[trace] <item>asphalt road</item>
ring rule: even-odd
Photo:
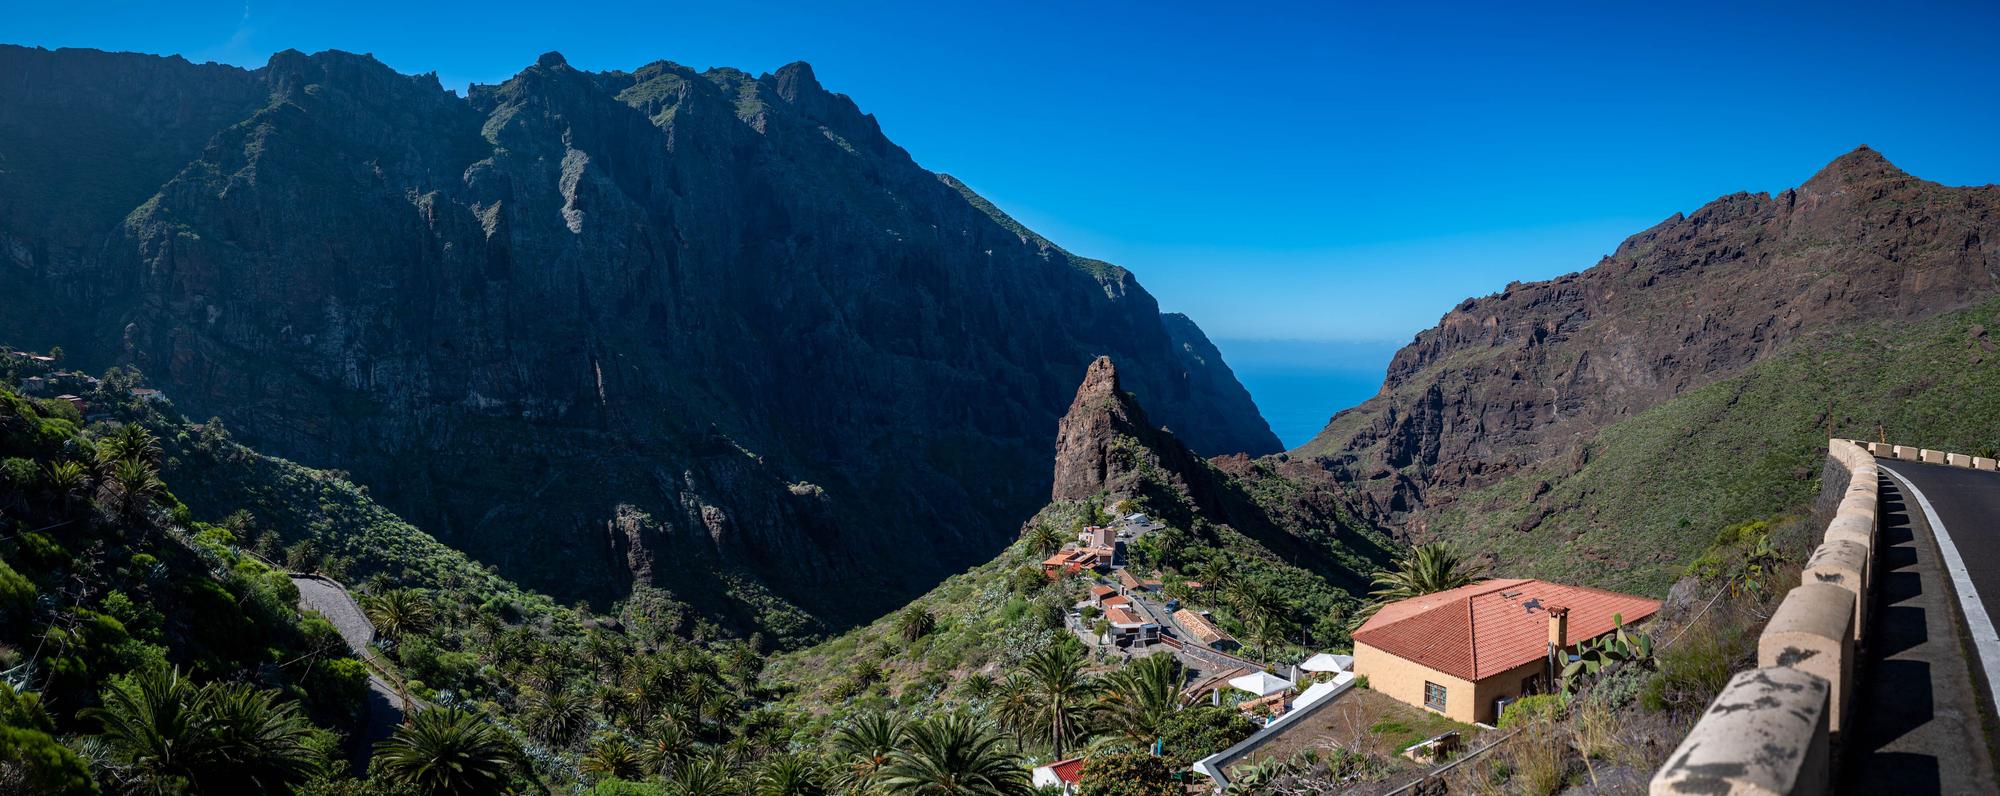
[[[316,577],[294,575],[291,579],[300,592],[300,608],[321,614],[333,625],[357,656],[365,657],[371,654],[367,646],[375,640],[375,629],[353,597],[336,583]],[[390,735],[403,720],[402,700],[396,688],[371,670],[369,674],[369,719],[358,760],[365,766],[365,749]]]
[[[1982,603],[1991,617],[2000,618],[2000,473],[1942,465],[1882,460],[1882,464],[1914,485],[1929,503],[1953,541]]]

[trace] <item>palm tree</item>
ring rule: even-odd
[[[103,728],[100,736],[134,794],[179,794],[195,787],[195,773],[216,759],[215,745],[209,737],[202,716],[201,691],[175,671],[150,670],[135,674],[124,684],[107,689],[101,707],[89,708],[81,712],[82,717],[99,721]]]
[[[1023,536],[1023,542],[1028,552],[1038,556],[1046,556],[1054,553],[1062,547],[1063,539],[1055,528],[1045,523],[1035,523]]]
[[[318,768],[317,755],[308,744],[313,735],[311,723],[303,716],[297,702],[277,700],[278,692],[240,684],[211,684],[203,688],[202,711],[218,765],[205,766],[198,776],[203,790],[227,793],[281,793],[311,777]]]
[[[622,735],[607,735],[593,744],[580,763],[581,772],[600,780],[606,779],[637,780],[645,775],[645,765],[639,748]]]
[[[1397,560],[1395,569],[1377,571],[1373,577],[1374,590],[1370,594],[1381,602],[1386,602],[1429,594],[1476,583],[1484,579],[1483,573],[1467,564],[1442,543],[1432,543],[1415,547]]]
[[[121,512],[129,519],[137,519],[149,507],[163,486],[153,467],[138,459],[122,459],[117,462],[112,471],[113,479],[119,486],[121,497]]]
[[[458,707],[439,707],[419,712],[387,739],[377,745],[376,757],[385,776],[394,782],[407,785],[426,796],[465,796],[503,792],[516,766],[516,754],[503,735],[483,717]]]
[[[47,478],[51,491],[58,496],[67,510],[76,496],[85,492],[89,485],[89,473],[80,463],[71,461],[55,461],[46,465]]]
[[[653,772],[665,774],[687,757],[693,746],[693,739],[683,723],[671,716],[662,716],[654,720],[649,726],[649,736],[643,744],[642,754]]]
[[[729,796],[738,790],[729,774],[729,767],[721,760],[711,756],[695,761],[690,761],[678,766],[673,776],[664,781],[663,793],[667,796]]]
[[[831,739],[832,748],[841,765],[835,784],[846,793],[869,793],[881,780],[881,773],[893,753],[905,740],[906,727],[901,718],[889,712],[875,712],[858,716],[837,728]]]
[[[364,595],[360,601],[367,617],[381,635],[392,640],[399,640],[407,635],[423,633],[432,627],[435,617],[435,611],[428,598],[416,589],[395,588],[376,595]]]
[[[213,684],[197,687],[175,670],[149,670],[132,675],[126,683],[107,690],[101,707],[84,710],[83,716],[98,720],[104,729],[100,736],[111,759],[136,792],[167,794],[193,790],[219,792],[282,792],[305,780],[316,768],[315,756],[307,744],[313,731],[294,702],[277,702],[277,693],[242,684]]]
[[[909,729],[907,744],[893,753],[883,772],[886,792],[900,796],[1017,796],[1033,793],[1026,770],[1019,759],[1002,748],[1003,739],[992,727],[963,715],[947,715],[916,724]]]
[[[793,754],[779,754],[767,759],[756,775],[754,786],[755,796],[822,796],[827,791],[819,782],[817,773],[809,761],[801,756]]]
[[[895,623],[896,632],[907,643],[912,643],[934,631],[937,623],[935,616],[926,608],[918,604],[912,604],[898,613]]]
[[[590,718],[589,707],[585,698],[565,688],[551,691],[530,691],[524,701],[523,722],[529,735],[539,742],[556,747],[566,747],[580,735],[587,726]]]
[[[1088,707],[1098,690],[1098,684],[1084,674],[1085,653],[1080,644],[1066,636],[1063,642],[1034,654],[1024,662],[1022,671],[1030,687],[1035,728],[1032,733],[1036,740],[1048,742],[1059,760],[1087,731],[1085,720]]]
[[[1185,703],[1182,693],[1184,671],[1180,661],[1174,655],[1156,654],[1145,657],[1108,676],[1096,712],[1099,726],[1141,745],[1150,744],[1160,736],[1167,722]]]
[[[1230,592],[1230,601],[1260,647],[1268,648],[1273,642],[1282,640],[1292,623],[1290,615],[1291,607],[1276,588],[1259,582],[1246,580],[1235,583]]]
[[[162,457],[162,449],[158,440],[148,429],[135,423],[126,423],[99,442],[98,451],[100,459],[108,463],[129,460],[135,460],[154,467],[158,466]]]

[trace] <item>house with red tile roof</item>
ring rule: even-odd
[[[1087,758],[1077,757],[1040,766],[1033,769],[1031,780],[1035,789],[1059,787],[1064,795],[1073,793],[1080,782],[1080,771]]]
[[[1459,721],[1493,723],[1505,701],[1548,690],[1559,673],[1556,655],[1615,630],[1618,619],[1631,626],[1657,614],[1661,602],[1631,595],[1529,579],[1498,579],[1385,604],[1355,632],[1354,673],[1366,677],[1372,690]]]

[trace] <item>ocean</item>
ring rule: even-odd
[[[1216,340],[1216,344],[1223,352],[1225,360],[1249,392],[1272,430],[1289,450],[1311,440],[1337,411],[1360,404],[1377,393],[1398,343],[1366,341]]]

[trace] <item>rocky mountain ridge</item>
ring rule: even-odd
[[[955,180],[922,169],[846,96],[827,91],[803,62],[760,76],[657,62],[630,72],[585,73],[552,52],[504,83],[455,96],[429,75],[403,76],[362,54],[282,52],[255,71],[140,55],[0,48],[0,293],[0,336],[26,346],[63,345],[81,365],[137,364],[192,415],[218,414],[246,441],[289,459],[348,470],[386,506],[523,583],[565,598],[608,600],[718,577],[753,580],[836,625],[868,617],[991,553],[1048,492],[1047,451],[1076,370],[1101,355],[1120,362],[1129,388],[1203,454],[1270,453],[1280,445],[1194,324],[1162,313],[1127,270],[1070,254],[1019,226]]]
[[[1633,236],[1591,269],[1543,282],[1511,285],[1499,294],[1464,301],[1395,355],[1379,396],[1334,416],[1320,436],[1292,453],[1353,489],[1361,513],[1416,538],[1461,537],[1472,548],[1490,547],[1479,534],[1534,531],[1548,516],[1589,503],[1588,495],[1551,503],[1549,479],[1516,495],[1482,497],[1530,506],[1509,528],[1434,527],[1437,517],[1485,512],[1453,504],[1461,497],[1547,467],[1574,474],[1592,461],[1598,431],[1767,360],[1803,338],[1865,325],[1917,321],[2000,294],[2000,187],[1949,187],[1911,177],[1865,146],[1838,158],[1800,187],[1773,195],[1744,193],[1727,196]],[[1847,420],[1822,411],[1818,423]]]

